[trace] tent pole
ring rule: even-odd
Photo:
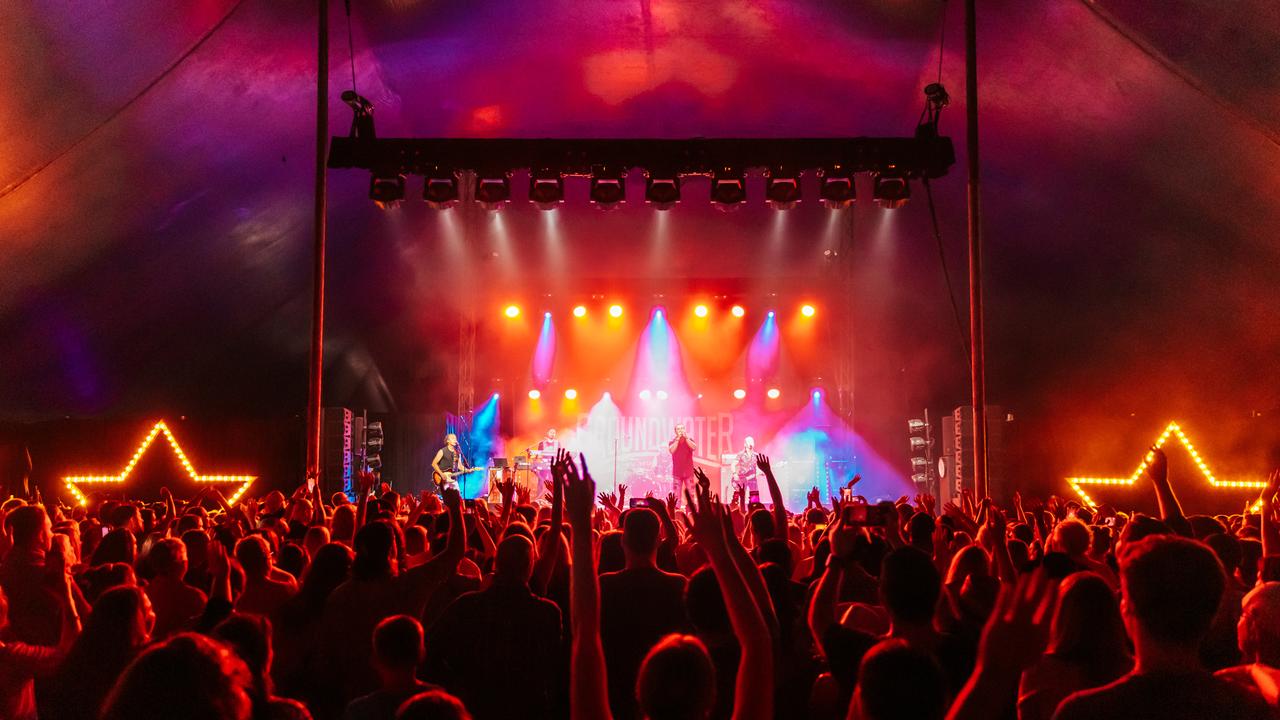
[[[322,380],[325,283],[326,211],[328,123],[328,81],[329,9],[328,0],[318,0],[318,36],[316,116],[316,147],[314,193],[313,303],[310,354],[308,402],[306,420],[306,477],[309,482],[320,482],[321,400]]]
[[[981,272],[982,236],[980,198],[980,183],[976,27],[976,0],[965,0],[965,52],[968,188],[967,192],[969,259],[968,269],[971,361],[970,365],[971,393],[973,416],[974,467],[973,474],[975,496],[980,499],[988,496],[987,449],[982,278]]]

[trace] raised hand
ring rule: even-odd
[[[459,509],[462,504],[461,495],[457,489],[449,488],[444,490],[443,495],[443,502],[446,508],[452,511]]]
[[[765,474],[766,478],[773,478],[770,460],[765,454],[756,454],[756,464],[759,470],[760,470]]]
[[[519,486],[516,489],[517,502],[520,504],[529,504],[531,497],[531,492],[527,487]]]
[[[710,480],[701,467],[694,467],[694,473],[700,492],[710,492]]]
[[[726,540],[724,536],[724,524],[720,517],[721,505],[712,501],[708,488],[699,485],[696,497],[686,489],[686,506],[692,523],[691,532],[698,543],[707,553],[726,550]]]
[[[678,499],[675,492],[668,492],[666,499],[666,503],[669,516],[674,517],[676,511]]]
[[[1160,483],[1166,482],[1168,477],[1168,464],[1167,457],[1163,450],[1153,445],[1150,450],[1148,456],[1148,460],[1145,473],[1153,482]]]
[[[554,493],[554,480],[548,479],[550,480],[544,480],[543,483],[544,488],[547,494],[551,494]]]
[[[829,535],[832,553],[837,557],[843,560],[847,560],[851,558],[854,552],[859,529],[855,526],[845,524],[842,516],[830,528]]]
[[[582,468],[581,474],[571,460],[566,465],[564,501],[570,524],[574,529],[575,535],[579,532],[590,532],[592,512],[595,507],[595,483],[586,466],[585,457],[581,456]]]
[[[628,489],[628,484],[622,483],[617,486],[618,495],[617,496],[619,505],[624,505],[625,503],[626,494]]]
[[[806,494],[807,503],[807,507],[820,506],[820,494],[819,490],[816,486],[812,486],[811,490]]]
[[[1050,625],[1057,596],[1058,582],[1041,570],[1020,577],[1014,584],[1007,584],[1002,587],[992,613],[983,632],[979,648],[979,664],[985,669],[1001,671],[1013,674],[1024,670],[1041,657],[1047,644]]]
[[[848,489],[852,489],[856,484],[862,480],[861,474],[855,474],[848,482],[845,487]]]

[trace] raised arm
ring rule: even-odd
[[[745,580],[730,555],[722,515],[726,512],[723,505],[712,501],[708,488],[699,484],[696,504],[691,494],[685,496],[692,513],[694,536],[707,555],[722,592],[729,618],[741,649],[741,659],[736,679],[733,720],[771,720],[773,716],[773,645],[768,626]]]
[[[727,511],[721,514],[721,519],[724,524],[725,545],[729,555],[746,584],[769,629],[770,636],[775,638],[780,636],[780,626],[766,585],[758,567],[754,562],[734,533],[731,519]],[[700,487],[709,488],[709,479],[701,468],[695,468],[695,475],[698,479]]]
[[[538,557],[534,566],[532,578],[535,590],[545,592],[562,551],[563,517],[564,513],[563,492],[567,468],[573,460],[567,451],[560,450],[552,465],[552,502],[550,526],[539,542]]]
[[[1022,576],[1015,584],[1002,586],[995,608],[988,620],[979,645],[978,658],[971,676],[951,707],[947,720],[980,720],[1013,716],[1016,707],[1019,682],[1022,672],[1041,657],[1046,645],[1056,596],[1057,582],[1041,571]]]
[[[420,592],[428,593],[454,573],[466,550],[466,529],[462,511],[462,502],[459,492],[455,489],[446,489],[443,494],[444,504],[450,520],[449,532],[445,549],[422,564],[405,572]]]
[[[820,578],[811,599],[808,611],[808,625],[816,646],[826,657],[826,649],[822,643],[828,629],[836,623],[836,605],[845,569],[853,562],[854,543],[859,529],[844,524],[843,518],[838,518],[828,531],[831,549],[824,572]]]
[[[757,466],[765,476],[772,504],[772,512],[776,536],[785,541],[788,540],[788,517],[780,488],[772,471],[771,464],[769,458],[761,453],[756,455]]]
[[[580,475],[570,460],[565,475],[565,501],[572,530],[571,567],[571,625],[572,629],[570,719],[575,720],[613,720],[609,704],[606,670],[599,625],[599,592],[594,553],[591,521],[595,495],[595,484],[583,460],[583,470]]]
[[[1272,471],[1261,497],[1261,536],[1263,556],[1266,557],[1280,554],[1280,527],[1277,526],[1274,514],[1275,508],[1275,497],[1280,488],[1280,468]]]
[[[1158,504],[1162,519],[1179,535],[1191,536],[1191,529],[1169,481],[1167,457],[1161,448],[1153,446],[1150,451],[1146,469],[1146,474],[1151,481],[1156,492]]]

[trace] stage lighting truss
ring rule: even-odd
[[[766,202],[775,209],[782,210],[794,208],[799,202],[801,198],[799,173],[780,167],[769,169],[766,179]]]
[[[745,174],[740,170],[728,167],[718,169],[712,173],[711,180],[710,198],[716,209],[727,210],[735,209],[746,200]]]
[[[437,169],[424,177],[424,183],[423,198],[431,208],[441,210],[456,206],[460,197],[457,171]]]
[[[905,205],[910,197],[910,187],[907,177],[894,171],[873,174],[873,199],[876,204],[886,209],[896,209]]]
[[[564,200],[564,177],[556,170],[549,168],[539,168],[531,172],[529,194],[529,199],[541,210],[548,211],[556,209]]]
[[[384,429],[381,421],[374,421],[367,424],[364,433],[364,466],[370,470],[379,470],[383,464],[381,454],[384,447]]]
[[[635,168],[646,173],[646,201],[660,209],[672,208],[680,199],[681,178],[692,174],[712,177],[711,199],[719,207],[732,207],[746,200],[745,174],[759,172],[766,174],[765,201],[781,209],[800,199],[799,176],[815,171],[820,179],[820,198],[827,207],[847,207],[855,201],[854,176],[859,173],[873,174],[876,200],[886,207],[899,207],[909,196],[910,179],[944,177],[956,160],[951,139],[924,132],[914,137],[876,138],[630,139],[378,138],[371,132],[357,136],[331,138],[329,168],[361,168],[372,172],[371,198],[380,204],[390,204],[403,198],[403,176],[413,173],[429,179],[423,196],[436,207],[447,206],[459,172],[476,172],[475,200],[493,209],[510,200],[510,178],[515,171],[531,170],[530,199],[552,205],[563,200],[563,179],[567,176],[591,177],[590,199],[599,207],[614,207],[625,199],[625,176]],[[438,176],[440,167],[450,171]]]

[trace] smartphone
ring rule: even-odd
[[[749,492],[749,503],[760,503],[760,493],[757,489]]]
[[[876,505],[854,505],[846,510],[847,513],[846,518],[849,523],[853,525],[866,526],[879,526],[883,524],[886,516],[886,509]]]
[[[628,507],[630,508],[645,507],[646,505],[645,498],[637,497],[632,497],[628,499]]]
[[[464,506],[469,509],[473,509],[476,505],[476,499],[464,499]]]
[[[845,488],[840,488],[840,495],[842,502],[848,502],[852,501],[853,497],[853,488],[843,487]]]

